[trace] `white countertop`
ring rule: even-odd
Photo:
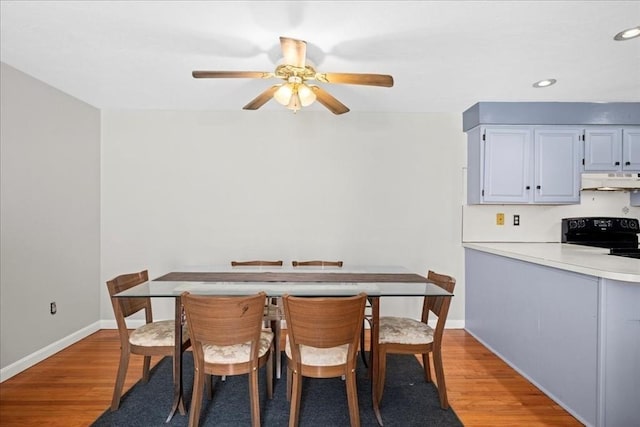
[[[640,260],[631,258],[608,255],[609,249],[561,243],[529,243],[495,242],[463,242],[463,247],[547,266],[584,274],[614,280],[640,283]]]

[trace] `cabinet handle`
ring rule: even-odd
[[[626,167],[627,166],[631,165],[631,163],[632,162],[628,161],[626,162],[625,163]]]
[[[537,184],[536,189],[540,190],[542,188],[540,187],[542,186],[538,185]]]
[[[526,190],[530,190],[530,186],[526,186],[525,188]]]
[[[616,166],[619,166],[620,164],[619,160],[618,162],[617,160],[615,163]]]

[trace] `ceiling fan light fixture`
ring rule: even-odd
[[[298,86],[297,93],[300,100],[301,105],[304,107],[311,105],[316,99],[316,95],[306,84],[302,84]]]
[[[289,83],[285,83],[280,86],[275,92],[273,96],[276,101],[281,104],[287,106],[290,102],[293,92],[293,86]]]

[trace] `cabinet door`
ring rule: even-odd
[[[585,130],[585,156],[584,171],[616,171],[621,170],[622,156],[622,134],[621,129],[589,129]]]
[[[604,401],[604,409],[601,413],[602,426],[640,426],[640,410],[638,410],[638,392],[640,388],[640,309],[638,305],[640,298],[640,286],[636,283],[602,279],[601,303],[604,307],[601,311],[603,337],[602,341],[603,349],[602,356],[601,389]]]
[[[483,163],[484,167],[482,197],[484,203],[526,203],[530,201],[531,185],[531,174],[530,170],[531,156],[531,128],[494,128],[486,127],[483,133]]]
[[[534,134],[534,202],[541,203],[580,203],[580,183],[581,143],[580,138],[582,134],[582,129],[535,129]]]
[[[622,147],[622,170],[627,171],[640,171],[640,127],[636,128],[624,128],[622,131],[623,138]]]

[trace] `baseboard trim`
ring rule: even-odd
[[[464,329],[465,327],[465,321],[463,320],[453,320],[447,319],[445,325],[445,329]]]
[[[30,354],[19,360],[1,369],[0,370],[0,383],[1,383],[53,355],[69,346],[98,331],[101,327],[101,321],[98,321],[67,336]]]

